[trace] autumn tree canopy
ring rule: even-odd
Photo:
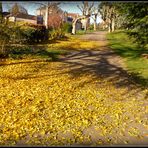
[[[48,27],[53,29],[57,29],[61,27],[63,21],[64,13],[58,6],[59,5],[54,4],[56,5],[52,5],[52,7],[49,7],[49,11],[48,22]]]

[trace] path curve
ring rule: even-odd
[[[118,92],[118,88],[124,87],[128,88],[128,90],[127,94],[122,97],[128,98],[128,95],[134,95],[135,99],[139,99],[140,102],[142,98],[146,98],[142,92],[141,94],[141,88],[136,85],[132,80],[132,76],[128,73],[124,64],[123,59],[114,52],[108,47],[107,42],[106,36],[107,32],[99,31],[100,32],[88,33],[90,34],[81,35],[80,38],[81,40],[90,41],[95,41],[99,43],[99,41],[101,41],[105,42],[105,45],[95,50],[89,50],[83,49],[79,51],[74,51],[69,54],[65,57],[60,60],[65,63],[71,69],[71,73],[77,73],[82,72],[80,73],[85,73],[90,72],[93,76],[101,78],[100,77],[104,78],[108,81],[112,82],[115,86],[117,88],[117,92]],[[132,144],[148,144],[147,142],[148,140],[147,136],[146,136],[141,139],[133,139],[129,136],[124,136],[126,137],[122,137],[121,144],[125,140],[129,140],[131,145]],[[141,133],[147,133],[148,129],[142,128],[144,127],[138,127],[141,128]],[[137,127],[140,126],[136,123],[131,123],[131,127],[136,125]],[[88,129],[89,133],[93,129]],[[100,86],[104,84],[99,84],[98,87],[102,87]],[[95,132],[94,130],[94,134],[95,136]]]
[[[66,57],[60,59],[62,61],[69,64],[72,71],[73,70],[80,70],[94,73],[97,76],[102,76],[107,78],[105,79],[110,79],[110,80],[114,79],[118,79],[119,84],[119,86],[121,81],[122,85],[124,83],[131,83],[131,80],[129,79],[130,75],[128,74],[122,58],[116,54],[109,48],[107,44],[108,44],[106,37],[107,32],[102,31],[91,33],[79,36],[80,39],[86,41],[94,41],[99,43],[100,41],[104,43],[103,46],[101,46],[95,50],[87,49],[89,50],[83,49],[79,51],[74,51],[67,55]]]

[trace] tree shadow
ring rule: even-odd
[[[116,43],[111,43],[113,44],[108,44],[112,47],[113,46],[117,46],[119,47],[113,50],[118,54],[123,57],[132,58],[130,59],[140,58],[142,54],[148,54],[148,50],[143,49],[145,48],[140,48],[140,47],[135,49],[131,47],[131,48],[125,45],[120,46]]]
[[[11,45],[11,48],[9,52],[9,55],[7,57],[14,59],[23,59],[25,55],[26,56],[37,56],[41,58],[45,58],[49,60],[51,59],[51,61],[55,61],[58,60],[59,56],[61,55],[65,55],[66,53],[66,51],[62,50],[57,50],[51,49],[47,46],[49,45],[28,45],[24,46],[14,46],[12,47]]]
[[[141,91],[148,87],[148,79],[143,78],[143,77],[136,73],[130,73],[119,64],[117,56],[113,51],[109,50],[105,49],[107,50],[85,50],[77,51],[70,53],[64,57],[57,60],[56,61],[63,63],[57,69],[57,73],[55,74],[48,74],[38,75],[34,76],[34,74],[30,73],[22,77],[22,76],[15,78],[16,77],[10,78],[15,80],[30,79],[42,78],[46,77],[49,78],[53,76],[53,75],[60,76],[64,74],[69,74],[73,80],[73,78],[75,78],[79,77],[84,76],[87,74],[91,74],[92,77],[85,81],[80,83],[81,84],[77,87],[82,87],[86,84],[88,84],[94,82],[98,79],[98,80],[102,79],[102,82],[98,82],[100,87],[104,85],[104,80],[109,82],[117,88],[128,88],[129,92],[131,90],[136,90],[136,92],[140,92]],[[53,57],[52,53],[45,51],[39,51],[41,50],[35,52],[38,54],[42,56],[46,55],[50,57]],[[41,62],[40,60],[35,60],[37,61],[26,61],[28,62],[22,61],[18,62],[9,64],[5,64],[8,65],[24,63],[28,63]],[[45,61],[43,66],[42,64],[41,67],[42,69],[48,63],[45,63],[46,62],[49,62],[49,60]],[[68,71],[63,71],[63,68],[66,69],[68,68]],[[148,94],[146,94],[145,98],[147,98]],[[130,92],[134,94],[135,92]],[[41,68],[36,68],[39,69]]]
[[[32,45],[40,45],[40,44],[44,45],[48,44],[59,43],[59,41],[69,41],[69,38],[66,36],[62,36],[64,37],[59,37],[51,38],[50,40],[50,38],[47,40],[43,41],[40,43],[32,43]]]
[[[55,43],[59,43],[59,41],[69,41],[69,38],[66,36],[62,38],[59,38],[51,39],[43,43],[44,44],[50,44]]]
[[[119,63],[111,63],[110,60],[111,59],[115,58],[116,54],[112,51],[106,50],[80,50],[82,51],[77,50],[73,52],[69,53],[63,53],[63,55],[67,55],[66,56],[62,58],[57,58],[59,57],[57,56],[62,54],[56,51],[52,52],[46,50],[47,47],[42,47],[42,51],[41,49],[35,50],[14,51],[13,54],[16,52],[17,56],[19,54],[28,54],[37,55],[43,57],[47,57],[47,59],[43,62],[56,61],[66,63],[68,68],[70,69],[68,73],[73,77],[78,77],[83,75],[86,73],[90,73],[94,76],[93,77],[92,81],[98,78],[106,79],[107,80],[113,82],[116,87],[132,87],[136,85],[140,86],[141,88],[146,87],[148,86],[148,80],[144,78],[137,73],[132,72],[129,72],[121,67],[122,66],[117,64]],[[9,64],[5,64],[5,65],[9,65],[25,63],[41,62],[40,58],[39,60],[31,61],[22,61],[14,63]],[[61,71],[63,68],[64,67],[59,68]],[[58,73],[61,74],[65,74],[62,72]]]
[[[72,75],[72,77],[78,77],[85,74],[86,73],[90,73],[93,75],[93,79],[90,81],[92,81],[99,78],[105,79],[111,82],[118,88],[120,87],[137,88],[138,85],[141,89],[142,89],[148,86],[148,79],[143,78],[143,77],[136,73],[131,73],[124,69],[123,69],[121,65],[118,65],[118,63],[111,62],[111,59],[115,58],[116,54],[114,52],[110,51],[88,51],[84,50],[82,51],[78,51],[70,55],[66,56],[66,58],[61,59],[61,62],[67,63],[68,65],[67,67],[70,69],[68,73]]]
[[[62,49],[67,50],[69,54],[60,52],[55,50],[56,51],[49,51],[47,50],[48,48],[47,44],[45,44],[40,46],[36,45],[24,47],[24,49],[22,48],[15,48],[11,50],[13,56],[14,55],[18,55],[19,58],[23,55],[27,54],[33,55],[37,55],[41,57],[45,57],[50,60],[46,60],[48,61],[56,61],[61,62],[66,64],[70,71],[66,72],[62,72],[63,68],[63,64],[58,70],[60,71],[58,75],[66,73],[70,74],[73,77],[79,77],[85,75],[86,73],[90,73],[93,77],[88,81],[83,83],[82,85],[85,85],[85,83],[90,83],[96,80],[97,79],[104,79],[110,82],[112,82],[113,85],[118,88],[123,87],[127,87],[130,89],[141,89],[139,90],[145,89],[148,85],[148,79],[146,79],[141,76],[137,73],[131,73],[126,70],[120,65],[118,63],[115,52],[112,51],[107,49],[102,50],[101,46],[100,49],[96,50],[95,49],[91,50],[77,50],[71,46],[68,48],[61,47]],[[138,50],[134,50],[125,46],[121,48],[118,52],[121,52],[117,54],[119,54],[123,56],[127,56],[131,58],[135,58],[139,56],[144,51]],[[22,61],[18,62],[9,64],[4,64],[7,65],[18,64],[23,63],[27,63],[40,62],[40,60],[36,60],[38,61],[26,61],[28,62]],[[19,79],[26,79],[42,77],[51,76],[46,74],[47,75],[38,76],[38,75],[33,77],[30,75]],[[60,55],[66,55],[66,57],[60,58],[57,57]],[[129,51],[129,54],[125,54],[125,50]],[[103,47],[106,48],[106,46]],[[72,51],[71,53],[69,52]],[[134,52],[135,54],[132,53]]]

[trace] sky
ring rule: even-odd
[[[59,7],[64,11],[66,11],[70,13],[79,13],[80,15],[82,14],[80,10],[77,6],[78,5],[82,5],[82,1],[60,1],[60,3]],[[40,7],[40,4],[38,3],[47,3],[47,1],[20,1],[22,2],[17,1],[16,2],[22,6],[26,9],[27,9],[28,13],[28,14],[35,15],[36,15],[36,9]],[[3,3],[3,11],[8,11],[12,6],[13,4],[14,6],[15,1],[5,1],[1,2]],[[101,18],[99,16],[97,19],[97,23],[101,22]],[[99,2],[94,1],[95,6],[97,7],[97,6]],[[91,24],[93,22],[92,18],[91,20]],[[92,1],[89,2],[92,3]]]

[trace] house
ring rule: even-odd
[[[21,21],[29,23],[36,24],[37,22],[37,17],[33,15],[28,14],[27,10],[23,7],[22,6],[17,4],[16,2],[9,11],[10,12],[3,12],[3,17],[8,20],[13,22],[17,22]]]
[[[16,22],[20,22],[21,21],[34,24],[37,24],[37,17],[33,15],[26,14],[20,13],[14,15],[12,14],[8,14],[4,16],[4,18],[10,20],[8,21]]]
[[[56,5],[53,6],[48,9],[49,10],[48,14],[49,20],[51,15],[52,16],[54,14],[59,14],[59,15],[62,19],[64,22],[66,18],[65,17],[65,12]],[[40,16],[41,18],[41,15],[43,19],[43,23],[45,26],[46,12],[46,6],[44,6],[42,7],[37,9],[36,12],[37,17]]]
[[[21,21],[33,24],[38,24],[45,25],[46,13],[46,8],[45,6],[41,7],[36,10],[36,17],[35,15],[31,15],[26,12],[28,11],[25,11],[20,5],[19,8],[19,12],[14,14],[13,12],[12,14],[10,10],[10,13],[8,12],[6,12],[3,14],[5,19],[9,19],[8,20],[13,22],[17,22]],[[79,14],[77,13],[69,13],[64,11],[56,5],[54,5],[47,10],[49,10],[48,17],[49,19],[48,23],[52,23],[47,25],[51,26],[49,25],[53,24],[51,25],[54,26],[53,20],[54,22],[54,16],[56,21],[58,15],[59,18],[60,16],[60,21],[67,23],[72,24],[73,20],[79,16]],[[80,20],[78,22],[77,20],[76,26],[76,30],[78,30],[82,29],[82,24]],[[55,24],[57,23],[59,22],[55,22]],[[51,21],[50,19],[51,17]]]
[[[5,19],[6,16],[10,15],[10,12],[2,12],[2,15]]]
[[[68,13],[68,17],[74,19],[78,17],[80,15],[77,13]]]
[[[50,20],[50,16],[54,16],[52,15],[55,14],[55,13],[59,15],[62,19],[63,22],[72,24],[72,22],[75,18],[79,16],[79,14],[77,13],[69,13],[64,11],[57,6],[56,6],[49,8],[49,11],[48,16]],[[46,7],[44,6],[45,7],[38,8],[36,11],[37,18],[39,16],[43,16],[43,23],[45,26]],[[76,25],[76,30],[80,30],[82,28],[82,24],[79,20]],[[49,25],[50,27],[50,24]]]

